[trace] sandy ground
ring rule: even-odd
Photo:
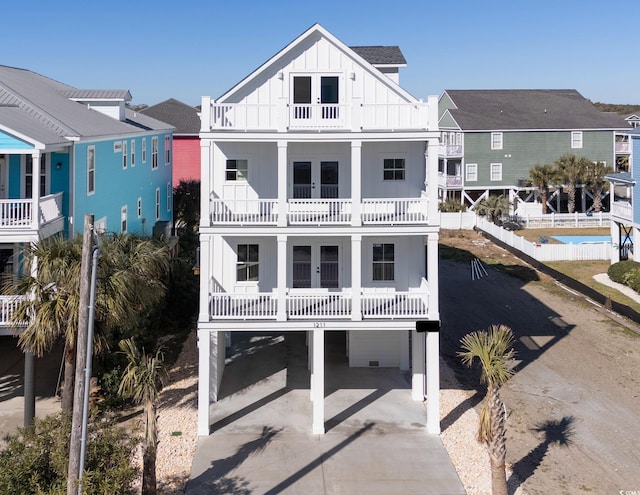
[[[637,440],[640,429],[640,382],[637,371],[640,367],[640,337],[634,332],[610,319],[601,310],[549,282],[523,281],[488,267],[488,276],[472,281],[470,263],[444,260],[440,264],[440,285],[443,356],[455,371],[458,380],[470,390],[477,388],[477,372],[462,368],[456,355],[461,337],[469,332],[486,328],[492,324],[506,324],[514,330],[518,363],[516,375],[501,391],[509,413],[507,459],[527,494],[617,493],[640,489],[640,445]],[[477,254],[481,260],[487,257],[500,258],[503,265],[523,265],[519,259],[491,244],[484,244],[480,236],[470,232],[468,238],[455,238],[452,243]],[[478,394],[470,398],[469,404],[477,408],[482,396]]]

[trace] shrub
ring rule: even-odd
[[[17,494],[65,495],[66,491],[69,441],[71,428],[70,415],[58,414],[41,419],[36,419],[31,427],[19,430],[17,434],[5,436],[6,445],[0,452],[0,493]],[[85,478],[83,482],[83,492],[100,495],[113,494],[134,495],[133,483],[139,474],[132,464],[133,453],[137,443],[126,430],[115,425],[114,421],[104,418],[92,418],[88,426],[85,468]]]
[[[629,280],[634,277],[633,273],[640,272],[640,264],[635,262],[631,260],[625,260],[611,265],[608,269],[608,274],[611,280],[615,282],[627,285]]]
[[[463,212],[467,210],[467,206],[463,204],[460,200],[451,198],[447,198],[444,202],[439,203],[439,211],[444,212]]]

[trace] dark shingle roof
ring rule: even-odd
[[[406,65],[406,61],[398,46],[352,46],[351,49],[368,62],[374,66],[381,65]]]
[[[445,90],[457,107],[449,111],[462,130],[498,130],[521,129],[628,129],[628,125],[621,116],[599,111],[592,103],[575,90],[568,89],[564,90]]]
[[[172,98],[142,110],[139,112],[176,127],[175,135],[198,135],[200,130],[200,119],[197,109]]]

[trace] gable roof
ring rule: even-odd
[[[68,144],[70,139],[120,135],[140,132],[141,127],[147,130],[171,130],[170,126],[152,119],[142,122],[135,115],[123,122],[71,100],[67,95],[98,96],[114,95],[127,96],[128,90],[80,90],[28,70],[0,65],[0,129],[13,133],[22,139],[45,145]]]
[[[394,66],[398,67],[402,66],[406,66],[407,62],[398,46],[352,46],[351,49],[372,65],[377,66]]]
[[[601,112],[588,100],[575,90],[566,89],[564,90],[447,90],[443,93],[449,96],[456,107],[448,110],[451,116],[458,124],[462,130],[497,130],[570,129],[574,130],[587,129],[628,129],[628,125],[622,116]]]
[[[162,102],[139,111],[144,114],[171,125],[176,128],[175,135],[193,135],[198,136],[200,129],[200,119],[198,110],[194,107],[188,105],[175,99],[171,98]]]
[[[418,100],[384,74],[361,55],[351,48],[346,45],[319,24],[317,22],[246,77],[233,87],[215,100],[218,102],[222,102],[226,101],[240,90],[248,85],[297,48],[311,41],[315,38],[324,38],[359,64],[368,72],[384,84],[389,86],[393,86],[394,90],[405,98],[411,101],[416,101]],[[377,52],[387,52],[391,53],[391,50],[374,50]],[[393,56],[398,57],[397,53]]]

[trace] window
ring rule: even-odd
[[[32,155],[25,155],[25,198],[31,198],[33,194],[33,159]],[[39,181],[40,189],[39,193],[40,197],[47,195],[47,189],[46,157],[43,153],[40,158],[40,170]]]
[[[127,142],[125,141],[123,141],[122,146],[122,168],[125,169],[127,168]]]
[[[583,146],[583,135],[582,131],[572,131],[571,134],[571,148],[577,149],[578,148],[582,148]]]
[[[237,281],[240,282],[258,281],[259,271],[259,246],[256,244],[239,244],[237,247],[237,261],[236,265]]]
[[[153,137],[152,140],[152,169],[157,169],[158,167],[158,137]]]
[[[383,178],[385,181],[400,180],[405,180],[405,159],[401,158],[392,158],[390,159],[384,159],[383,164]]]
[[[226,181],[246,181],[248,177],[248,160],[227,160],[226,165]]]
[[[142,217],[142,199],[140,196],[137,200],[137,217],[140,218]]]
[[[492,132],[491,135],[491,149],[494,150],[502,150],[503,148],[503,133],[501,132]]]
[[[171,182],[168,182],[167,185],[167,210],[168,212],[171,211],[172,197],[172,189]]]
[[[156,220],[160,220],[160,190],[158,187],[155,192],[155,216]]]
[[[135,140],[131,140],[131,167],[134,167],[135,165]]]
[[[171,153],[171,140],[170,136],[165,136],[165,165],[167,165],[170,163]]]
[[[470,163],[466,165],[466,181],[477,181],[478,179],[477,175],[478,169],[478,167],[476,163]]]
[[[126,205],[121,208],[121,233],[126,233],[127,231],[127,207]]]
[[[394,244],[373,244],[373,281],[394,281]]]
[[[147,150],[146,145],[146,138],[143,138],[142,141],[141,145],[142,163],[146,163],[146,154]]]
[[[95,193],[95,147],[90,145],[87,149],[87,193],[91,194]]]
[[[501,181],[502,179],[502,163],[491,163],[490,166],[490,180],[493,181]]]

